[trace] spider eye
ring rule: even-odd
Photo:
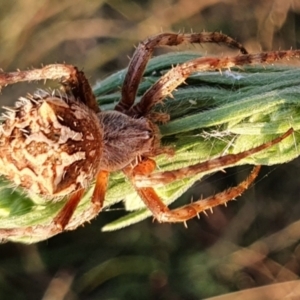
[[[102,138],[103,134],[96,114],[85,106],[71,99],[53,96],[47,94],[43,98],[39,97],[21,100],[16,103],[16,110],[12,111],[1,126],[0,138],[1,142],[0,167],[4,175],[15,183],[35,193],[50,196],[63,196],[73,192],[79,188],[85,187],[95,176],[102,154]]]

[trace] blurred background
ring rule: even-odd
[[[48,240],[34,245],[8,244],[0,245],[0,299],[202,299],[218,296],[212,299],[294,299],[291,293],[299,288],[298,280],[300,272],[300,178],[300,159],[287,164],[264,169],[256,183],[238,201],[214,210],[214,214],[190,221],[187,228],[181,225],[158,224],[150,219],[116,232],[101,232],[101,227],[118,216],[120,212],[109,210],[101,213],[96,220],[73,232],[64,233]],[[0,68],[6,71],[36,67],[50,63],[65,62],[83,68],[93,84],[127,65],[136,45],[148,36],[167,31],[220,31],[238,40],[251,52],[295,48],[300,48],[300,1],[284,0],[245,1],[227,0],[173,0],[123,1],[119,0],[103,1],[14,0],[10,1],[0,1]],[[195,186],[198,195],[204,193],[209,195],[241,181],[249,171],[245,166],[222,174],[216,174]],[[2,89],[1,106],[14,102],[25,91],[30,91],[27,82]],[[204,46],[185,47],[204,53],[225,53],[223,48],[210,49]],[[241,294],[232,294],[228,298],[226,294],[236,292]]]

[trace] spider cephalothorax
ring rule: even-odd
[[[232,165],[242,159],[278,143],[294,131],[291,129],[274,140],[238,154],[225,155],[205,162],[172,171],[152,173],[156,165],[152,158],[159,154],[173,152],[168,148],[160,146],[160,135],[156,122],[168,120],[168,114],[154,114],[151,109],[163,100],[193,72],[226,68],[237,65],[273,61],[283,57],[300,55],[297,51],[281,51],[251,55],[238,43],[229,37],[218,33],[180,34],[165,33],[153,37],[140,43],[129,65],[122,89],[122,98],[113,111],[101,111],[92,92],[91,88],[83,72],[70,65],[55,64],[46,66],[40,69],[7,73],[0,73],[0,87],[22,81],[49,79],[61,79],[64,91],[49,93],[43,91],[19,100],[13,109],[8,109],[0,134],[0,172],[15,184],[31,192],[43,195],[48,199],[57,199],[61,196],[69,196],[67,203],[50,224],[18,228],[0,228],[0,237],[4,239],[13,235],[37,236],[45,238],[52,236],[66,229],[73,229],[96,216],[102,208],[110,172],[120,170],[128,177],[136,191],[157,220],[161,222],[183,222],[216,205],[223,204],[241,194],[253,182],[260,168],[256,166],[247,179],[236,187],[224,191],[209,198],[191,203],[175,210],[170,210],[157,195],[152,185],[159,183],[166,183],[202,172]],[[137,90],[147,63],[155,47],[165,45],[178,45],[184,42],[197,43],[205,42],[222,43],[241,49],[242,55],[222,58],[206,57],[195,59],[174,67],[160,78],[142,97],[138,103],[134,104]],[[86,188],[95,179],[96,183],[93,192],[90,208],[74,219],[73,214]]]

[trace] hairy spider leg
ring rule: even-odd
[[[51,64],[41,68],[29,70],[12,72],[7,73],[3,72],[0,72],[0,86],[5,86],[9,84],[14,84],[18,82],[29,81],[47,80],[48,79],[55,80],[60,79],[64,77],[69,78],[71,74],[75,71],[75,67],[71,65],[59,64]]]
[[[63,64],[50,64],[39,69],[35,69],[23,71],[11,72],[8,73],[0,72],[0,87],[19,82],[27,81],[31,81],[48,80],[46,79],[55,80],[60,79],[64,87],[66,93],[72,95],[80,102],[84,104],[95,112],[100,112],[100,109],[97,103],[96,99],[88,82],[83,72],[78,70],[77,68],[71,65]]]
[[[137,116],[143,116],[147,115],[153,106],[162,101],[168,96],[182,83],[192,74],[196,72],[202,71],[228,69],[232,67],[252,64],[271,63],[286,58],[300,57],[300,50],[289,50],[285,51],[280,51],[266,52],[254,54],[248,54],[231,57],[225,57],[221,58],[213,57],[206,57],[194,59],[174,67],[165,74],[153,85],[149,88],[138,103],[131,107],[127,113],[128,115]]]
[[[45,237],[49,238],[59,233],[60,233],[66,229],[70,230],[76,228],[82,224],[82,217],[86,222],[92,219],[98,215],[103,205],[104,198],[107,186],[108,178],[109,173],[105,171],[100,171],[97,175],[96,180],[96,184],[93,193],[92,199],[92,203],[91,207],[80,214],[72,220],[72,217],[83,195],[85,190],[81,189],[72,194],[67,201],[64,206],[57,215],[51,223],[47,225],[35,225],[22,228],[1,228],[0,231],[1,243],[11,236],[19,236],[35,238],[41,237]]]
[[[258,175],[260,170],[261,166],[255,166],[249,176],[243,181],[235,187],[230,188],[222,192],[216,194],[207,198],[198,200],[189,204],[183,206],[176,209],[169,209],[162,201],[157,194],[154,189],[149,187],[143,188],[137,188],[136,190],[144,202],[147,207],[152,213],[155,219],[162,223],[163,222],[173,223],[178,222],[184,222],[199,215],[200,213],[219,205],[225,204],[229,201],[234,199],[242,194],[252,183]]]
[[[67,202],[61,212],[57,216],[54,220],[54,223],[64,223],[62,228],[68,230],[72,230],[83,224],[82,223],[82,219],[87,222],[95,218],[99,214],[102,209],[105,197],[105,193],[106,193],[109,176],[109,172],[105,171],[100,171],[97,175],[94,189],[91,201],[92,204],[86,209],[76,215],[77,216],[72,217],[75,210],[81,199],[80,197],[76,206],[72,213],[71,211],[73,208],[72,203],[68,204],[71,199]],[[65,210],[67,215],[68,213],[69,209],[71,213],[71,217],[65,219],[65,213],[62,211]],[[1,236],[1,229],[0,234]]]
[[[81,212],[75,215],[70,219],[65,228],[67,230],[75,230],[78,226],[82,225],[82,219],[86,222],[90,221],[98,215],[103,205],[105,191],[106,190],[102,190],[97,197],[93,196],[92,202],[92,206]],[[134,176],[143,174],[148,174],[152,173],[155,169],[156,165],[155,161],[149,158],[144,158],[139,161],[141,162],[133,168],[130,166],[125,167],[125,168],[130,176]],[[100,186],[104,189],[104,184],[99,184],[98,186],[96,181],[96,187]],[[95,209],[94,201],[96,200],[98,203],[97,207]],[[101,199],[103,200],[100,204],[99,201]],[[100,180],[101,183],[105,181]],[[94,192],[94,195],[98,194]],[[1,234],[1,228],[0,230],[0,236]]]
[[[91,201],[92,205],[83,213],[86,215],[88,214],[89,218],[83,220],[87,221],[92,219],[99,214],[103,206],[106,191],[108,182],[109,172],[105,171],[99,171],[96,177],[96,180]],[[54,221],[55,224],[64,230],[69,223],[84,193],[84,189],[81,189],[73,194],[66,203],[63,208],[55,218]],[[72,224],[69,225],[72,226]],[[82,223],[82,218],[81,221]]]
[[[142,175],[131,175],[135,172],[131,172],[126,169],[122,170],[131,180],[135,189],[145,204],[150,210],[155,218],[160,222],[184,222],[194,217],[203,211],[207,209],[227,202],[242,194],[244,190],[248,188],[250,184],[254,181],[259,171],[260,167],[255,167],[247,179],[241,183],[236,187],[232,188],[208,198],[194,202],[185,206],[172,210],[169,209],[158,196],[153,188],[148,186],[152,186],[158,183],[164,184],[203,172],[208,171],[213,171],[219,168],[223,168],[228,167],[244,158],[252,155],[272,146],[280,142],[294,132],[292,128],[285,133],[283,135],[252,149],[236,154],[229,154],[222,157],[216,158],[209,161],[197,164],[184,168],[171,171],[167,171],[158,173]]]
[[[73,215],[85,191],[85,189],[79,189],[71,195],[64,206],[60,211],[53,221],[53,225],[62,231],[66,226]]]
[[[127,73],[124,80],[122,88],[121,99],[119,103],[115,106],[115,110],[125,113],[134,103],[138,87],[147,64],[152,55],[155,48],[161,46],[176,46],[186,42],[193,44],[198,43],[198,44],[205,43],[223,43],[231,47],[239,49],[242,54],[248,54],[247,50],[239,43],[230,37],[224,34],[216,32],[203,32],[201,33],[193,33],[189,34],[177,33],[179,34],[171,33],[164,33],[151,37],[140,43],[135,51],[129,64]]]
[[[235,154],[229,154],[219,157],[214,158],[204,162],[199,163],[186,167],[174,170],[161,172],[151,173],[140,175],[140,173],[134,177],[134,182],[137,187],[147,187],[163,185],[191,176],[208,171],[215,171],[220,169],[224,167],[228,167],[235,164],[241,160],[269,148],[274,145],[280,143],[284,139],[291,135],[295,131],[291,128],[283,134],[276,138],[251,149]]]

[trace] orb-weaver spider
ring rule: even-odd
[[[69,200],[49,225],[37,225],[21,228],[0,228],[0,237],[4,240],[11,236],[38,236],[47,238],[66,230],[74,229],[97,215],[102,208],[110,172],[121,170],[128,177],[139,196],[159,222],[183,222],[214,206],[222,204],[240,195],[256,178],[260,167],[256,166],[246,180],[234,187],[203,200],[199,200],[174,210],[170,210],[157,195],[152,185],[181,179],[205,171],[213,171],[220,167],[225,168],[246,157],[250,156],[279,142],[292,133],[292,129],[275,139],[259,146],[237,154],[229,154],[187,167],[176,170],[153,173],[155,166],[154,158],[160,154],[170,154],[171,148],[161,147],[159,129],[156,122],[168,122],[168,115],[153,113],[152,108],[163,100],[193,72],[226,68],[253,63],[269,62],[286,57],[299,56],[299,51],[283,51],[253,54],[248,54],[244,47],[228,36],[218,33],[201,33],[183,34],[163,33],[148,39],[139,44],[130,62],[122,89],[122,96],[114,111],[101,111],[90,86],[83,72],[71,65],[61,64],[52,64],[39,69],[6,73],[0,73],[0,87],[22,81],[53,79],[60,79],[63,86],[63,92],[54,91],[50,93],[41,91],[21,99],[16,103],[15,108],[9,110],[1,127],[0,140],[0,165],[1,173],[18,186],[51,199],[67,196]],[[160,78],[142,97],[138,103],[134,104],[136,93],[144,71],[155,47],[165,45],[174,46],[185,42],[194,43],[210,42],[215,43],[223,43],[239,49],[242,54],[234,57],[201,57],[174,67]],[[96,182],[91,201],[91,206],[79,216],[71,218],[87,187],[95,178]]]

